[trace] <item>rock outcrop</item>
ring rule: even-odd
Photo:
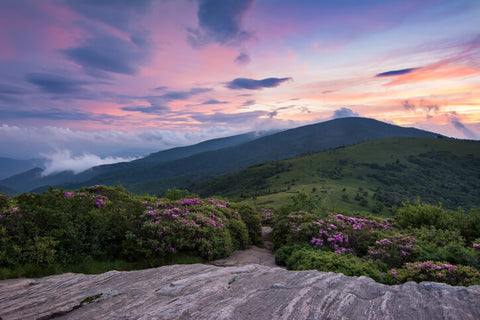
[[[436,283],[410,283],[394,286],[381,285],[366,277],[347,277],[341,274],[312,271],[290,271],[280,268],[254,264],[231,267],[223,267],[201,264],[189,265],[176,265],[138,271],[126,272],[111,271],[100,275],[65,274],[36,279],[21,279],[0,281],[0,316],[3,320],[26,319],[328,319],[480,319],[480,286],[457,287]]]

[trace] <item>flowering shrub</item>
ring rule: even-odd
[[[247,229],[238,212],[230,209],[230,204],[221,200],[211,199],[204,201],[197,199],[180,199],[182,200],[152,203],[144,202],[147,211],[141,217],[145,221],[141,233],[143,242],[150,251],[149,257],[162,256],[180,251],[189,251],[198,253],[202,257],[210,260],[227,256],[237,249],[245,249],[248,245],[248,234]]]
[[[269,209],[262,208],[260,212],[260,214],[262,226],[272,226],[273,218],[273,210]]]
[[[278,248],[284,245],[288,245],[308,242],[314,247],[326,248],[339,254],[351,252],[362,256],[368,251],[368,245],[374,241],[372,236],[376,231],[383,230],[387,230],[392,227],[388,220],[380,219],[371,219],[360,217],[350,217],[339,214],[335,215],[329,215],[322,219],[316,215],[306,212],[298,211],[287,215],[275,223],[273,236],[274,242],[274,246]]]
[[[159,265],[167,262],[180,251],[183,256],[213,259],[229,255],[233,250],[246,248],[257,240],[250,240],[249,235],[261,239],[261,219],[256,210],[247,206],[233,204],[217,199],[199,199],[195,198],[175,200],[133,196],[122,187],[91,186],[74,191],[51,190],[42,194],[22,194],[12,197],[0,195],[0,268],[17,269],[27,266],[55,270],[55,266],[61,266],[61,270],[86,261],[111,261],[119,259],[135,262],[141,261],[147,265]]]
[[[450,264],[427,261],[425,262],[407,263],[404,268],[397,270],[392,270],[391,272],[393,277],[399,284],[408,281],[414,281],[418,282],[427,281],[443,282],[452,285],[464,285],[462,286],[476,285],[480,285],[480,272],[477,270],[471,267],[459,265],[450,265]]]
[[[402,229],[385,219],[376,218],[352,217],[342,215],[314,214],[298,211],[275,217],[272,237],[276,251],[275,255],[277,263],[285,265],[291,269],[301,270],[311,268],[323,271],[331,271],[354,275],[366,275],[387,284],[409,281],[439,281],[457,285],[469,285],[477,282],[477,273],[480,267],[480,256],[476,250],[480,251],[480,239],[473,241],[471,246],[468,246],[459,229],[445,230],[421,222],[432,222],[435,217],[444,217],[438,212],[438,207],[426,206],[425,211],[415,212],[413,221],[421,223],[418,229],[409,224],[410,228]],[[427,261],[445,261],[440,266],[433,268]],[[416,269],[407,263],[417,260]],[[432,269],[439,270],[436,277],[432,276]],[[349,264],[356,265],[355,271],[349,270]],[[359,263],[364,264],[365,269],[359,268]]]
[[[412,236],[407,236],[402,234],[398,234],[379,240],[375,241],[374,245],[369,247],[368,256],[370,259],[384,263],[392,267],[400,267],[409,261],[412,261],[413,255],[412,249],[416,239]]]
[[[480,238],[477,239],[476,238],[472,244],[472,247],[478,249],[480,253]]]

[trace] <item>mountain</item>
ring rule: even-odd
[[[480,207],[480,141],[428,138],[404,137],[393,137],[380,139],[285,160],[266,163],[191,185],[189,189],[203,197],[220,196],[236,201],[249,199],[262,206],[280,206],[290,203],[293,195],[303,192],[320,207],[354,212],[377,213],[387,213],[390,207],[420,198],[423,203],[440,204],[449,209]]]
[[[413,128],[405,128],[366,118],[342,118],[292,129],[259,138],[255,140],[229,148],[216,151],[198,154],[188,158],[180,159],[174,163],[168,162],[154,168],[150,179],[138,183],[133,180],[125,179],[126,183],[131,185],[130,189],[138,193],[150,192],[161,193],[172,186],[172,180],[180,184],[176,187],[188,187],[188,182],[193,183],[229,172],[233,172],[254,165],[272,161],[294,157],[308,153],[316,152],[386,137],[438,137],[438,134]]]
[[[265,135],[270,134],[274,132],[263,131],[265,132],[252,132],[228,137],[209,140],[190,146],[178,147],[159,152],[153,153],[141,159],[135,160],[134,163],[139,164],[154,163],[158,163],[180,159],[204,152],[217,150],[230,147],[254,140]]]
[[[44,161],[40,159],[34,159],[22,160],[14,159],[10,158],[0,157],[0,180],[23,172],[32,169],[36,167],[43,166]]]
[[[13,195],[18,193],[18,192],[12,189],[2,185],[0,185],[0,194]]]
[[[243,137],[232,137],[204,143],[205,148],[196,146],[173,149],[154,154],[136,161],[94,167],[77,175],[65,176],[66,180],[56,183],[66,188],[76,188],[84,185],[105,184],[110,185],[121,183],[134,192],[143,193],[162,193],[167,189],[173,187],[185,187],[192,183],[209,179],[229,172],[233,172],[256,164],[299,156],[303,154],[320,151],[386,137],[406,136],[411,137],[437,137],[437,134],[413,128],[405,128],[366,118],[342,118],[288,130],[264,136],[254,139],[251,134]],[[23,180],[19,177],[13,177],[6,181],[0,181],[0,183],[17,190],[26,191],[25,186],[30,183],[30,190],[40,187],[50,185],[53,179],[47,177],[38,179],[29,178],[28,182]]]
[[[252,132],[228,137],[209,140],[190,146],[178,147],[150,154],[143,158],[129,162],[117,163],[109,165],[102,165],[91,168],[79,174],[75,174],[70,171],[59,172],[44,176],[41,169],[37,166],[43,166],[42,160],[31,161],[31,165],[17,168],[24,168],[24,170],[18,169],[16,174],[2,180],[0,185],[9,186],[9,192],[12,193],[12,189],[17,190],[21,190],[16,192],[25,192],[37,189],[45,189],[49,186],[69,185],[73,183],[80,184],[84,181],[87,181],[99,175],[105,174],[112,171],[116,172],[144,166],[148,167],[152,165],[187,157],[195,154],[229,147],[249,141],[270,133],[267,131],[261,132]],[[16,163],[18,160],[9,159],[11,163]]]

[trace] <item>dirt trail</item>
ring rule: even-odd
[[[209,263],[216,266],[230,267],[235,266],[240,266],[252,264],[257,264],[274,267],[276,266],[274,256],[272,252],[272,244],[270,240],[269,234],[271,231],[271,227],[262,227],[262,237],[264,244],[264,248],[260,248],[252,246],[248,249],[235,251],[232,255],[224,259],[217,260]]]

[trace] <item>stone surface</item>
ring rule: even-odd
[[[347,277],[341,274],[312,271],[288,271],[282,268],[253,264],[231,267],[223,267],[201,264],[189,265],[176,265],[138,271],[126,272],[113,271],[98,275],[65,274],[37,279],[21,279],[0,281],[0,316],[3,320],[24,319],[242,319],[448,319],[480,319],[480,286],[456,287],[435,283],[408,283],[396,286],[385,286],[365,277]]]
[[[230,267],[235,266],[242,266],[252,264],[258,264],[272,267],[276,267],[274,255],[269,250],[262,248],[251,246],[248,250],[236,251],[230,256],[224,259],[217,260],[209,263],[216,266]]]

